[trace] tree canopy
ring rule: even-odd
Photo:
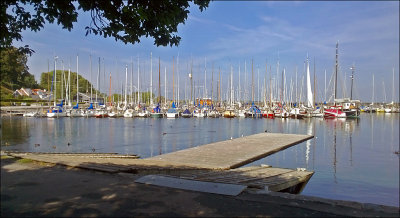
[[[109,1],[95,0],[27,0],[3,0],[1,3],[0,27],[2,48],[11,46],[13,40],[22,41],[21,31],[28,29],[37,32],[43,28],[46,21],[52,23],[56,22],[64,29],[71,31],[78,17],[78,10],[90,13],[92,20],[86,27],[86,35],[91,34],[100,35],[106,38],[111,36],[117,41],[134,44],[140,42],[140,37],[153,37],[155,45],[160,46],[175,46],[179,45],[181,38],[176,34],[178,25],[185,22],[189,13],[189,1],[185,0],[175,0],[171,1],[163,0],[113,0]],[[201,12],[208,7],[209,0],[194,0],[194,4],[198,6]],[[19,48],[19,50],[28,54],[32,54],[33,50],[27,46]]]
[[[28,72],[29,69],[27,65],[27,55],[23,52],[14,47],[9,48],[1,49],[0,54],[0,84],[10,89],[16,89],[22,87],[37,88],[38,85],[33,75]]]

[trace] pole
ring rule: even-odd
[[[160,77],[160,56],[159,59],[159,91],[158,89],[159,93],[159,105],[161,102],[161,90],[160,86],[161,88]]]
[[[254,79],[253,64],[253,58],[252,60],[252,104],[254,101]]]
[[[338,66],[338,43],[337,41],[336,48],[336,56],[335,61],[336,59],[335,66],[335,85],[334,96],[334,100],[336,99],[337,95],[337,82]]]
[[[152,93],[153,87],[152,88],[153,84],[152,75],[153,75],[152,66],[152,51],[151,54],[151,60],[150,64],[151,72],[150,78],[151,76],[150,89],[150,104],[153,105]]]
[[[351,87],[350,100],[352,100],[353,90],[353,86],[354,74],[355,68],[354,63],[350,69],[352,70],[351,81]]]
[[[90,103],[92,103],[92,86],[93,88],[92,79],[92,58],[90,54],[90,79],[91,87],[90,91],[91,89],[90,94],[91,92],[90,97]]]
[[[77,105],[79,102],[79,73],[78,70],[79,72],[78,68],[79,64],[78,55],[77,56],[77,73],[76,71],[77,79]]]
[[[172,84],[173,85],[172,92],[173,93],[172,98],[173,103],[175,100],[175,95],[174,80],[174,56],[172,62],[173,66],[172,64],[173,79]]]

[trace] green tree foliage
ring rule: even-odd
[[[14,47],[12,47],[5,49],[1,49],[0,54],[1,54],[0,61],[0,81],[1,85],[13,90],[23,87],[34,88],[38,88],[38,85],[34,78],[34,76],[28,72],[29,69],[27,65],[27,55],[23,52]]]
[[[63,28],[71,31],[75,22],[77,22],[78,10],[91,14],[91,21],[86,27],[86,35],[91,34],[100,35],[106,38],[111,36],[117,41],[134,44],[139,42],[142,36],[154,38],[154,44],[158,46],[178,45],[181,39],[176,33],[178,25],[185,22],[189,13],[190,2],[186,0],[176,0],[172,1],[160,0],[113,0],[109,1],[95,0],[49,0],[45,1],[41,0],[2,0],[1,5],[0,27],[2,48],[11,46],[13,40],[22,41],[21,31],[27,29],[34,31],[39,31],[43,28],[46,21],[53,23],[55,22]],[[209,0],[194,0],[194,4],[198,6],[201,12],[208,7]],[[27,46],[19,48],[20,50],[30,54],[34,52]]]
[[[57,90],[56,95],[57,99],[65,98],[66,94],[67,86],[70,87],[70,92],[71,96],[76,96],[77,92],[77,72],[70,72],[70,83],[68,77],[69,72],[67,71],[57,70],[56,81],[54,76],[53,78],[54,71],[46,72],[41,73],[40,86],[47,89],[49,87],[52,92],[55,86]],[[90,94],[90,87],[93,85],[89,81],[80,75],[79,76],[79,93],[86,93]],[[93,86],[92,91],[93,95],[100,94]]]

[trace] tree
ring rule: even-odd
[[[66,86],[69,82],[71,96],[76,96],[77,92],[77,73],[75,72],[71,72],[70,75],[70,83],[68,80],[68,71],[57,70],[57,79],[58,80],[54,81],[55,78],[53,77],[54,71],[46,72],[42,72],[40,80],[40,86],[44,88],[48,87],[52,87],[49,89],[54,91],[54,86],[56,82],[56,87],[57,89],[56,94],[57,98],[61,98],[63,92],[64,98],[66,95]],[[85,91],[90,90],[90,86],[92,86],[92,84],[86,79],[80,75],[79,76],[79,92],[89,94]],[[93,86],[93,93],[94,95],[97,91],[98,95],[101,92],[98,92]],[[47,79],[49,78],[50,80]]]
[[[36,88],[39,86],[35,80],[33,75],[28,72],[29,69],[27,65],[27,55],[23,52],[14,47],[11,47],[6,49],[2,49],[0,52],[1,55],[0,60],[0,83],[10,89],[14,89],[22,87]]]
[[[158,46],[178,45],[181,39],[176,33],[178,25],[185,22],[189,13],[188,9],[190,6],[188,0],[176,0],[172,1],[160,0],[114,0],[110,1],[94,0],[67,0],[63,1],[55,0],[3,0],[1,3],[1,22],[0,26],[2,47],[10,47],[13,40],[22,41],[21,31],[27,29],[37,32],[43,28],[46,20],[51,23],[58,22],[56,23],[69,31],[73,28],[73,24],[77,22],[78,10],[85,12],[90,12],[92,20],[86,27],[86,35],[90,34],[101,35],[106,38],[111,36],[117,41],[134,44],[140,42],[140,37],[145,36],[154,38],[154,44]],[[194,4],[198,6],[201,12],[208,7],[209,1],[194,0]],[[33,50],[26,46],[18,49],[28,54],[32,54]]]

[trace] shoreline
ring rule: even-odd
[[[199,192],[135,183],[134,180],[142,176],[141,174],[123,173],[113,174],[91,170],[80,169],[24,159],[1,155],[1,215],[6,216],[368,216],[399,217],[399,208],[388,206],[350,201],[334,200],[315,197],[274,192],[248,190],[234,197],[209,193]]]

